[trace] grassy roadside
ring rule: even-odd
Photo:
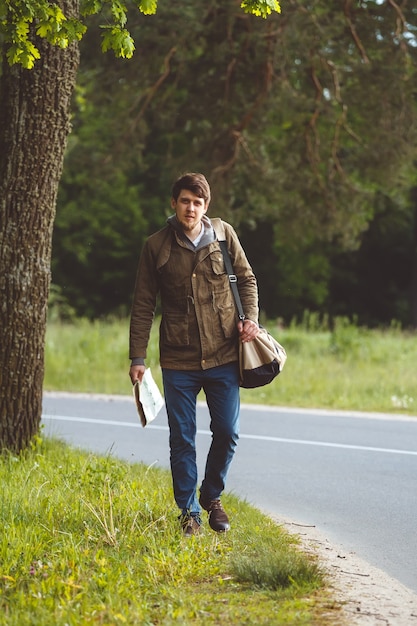
[[[294,540],[268,518],[247,504],[229,495],[223,498],[232,519],[238,520],[227,535],[216,535],[208,527],[201,536],[185,540],[179,531],[177,513],[172,504],[170,477],[168,472],[76,451],[58,442],[45,439],[18,457],[7,455],[0,456],[0,477],[2,488],[0,518],[2,530],[0,552],[0,623],[10,626],[42,625],[47,626],[122,625],[219,624],[318,625],[339,624],[339,608],[331,603],[318,563],[298,550]]]
[[[270,385],[256,390],[242,390],[241,396],[242,402],[281,406],[370,411],[405,414],[417,414],[417,400],[415,380],[415,365],[417,361],[417,335],[404,332],[395,327],[385,330],[369,330],[358,328],[342,319],[337,321],[332,330],[312,316],[307,316],[302,325],[279,328],[273,324],[265,324],[287,349],[288,359],[283,373]],[[129,365],[127,357],[128,324],[126,320],[110,322],[90,322],[80,320],[70,324],[52,323],[48,326],[46,342],[46,367],[45,390],[79,391],[88,393],[131,394],[130,382],[127,374]],[[161,385],[161,376],[158,360],[157,324],[154,325],[146,364],[151,366],[156,380]]]
[[[319,564],[298,550],[294,539],[254,508],[227,493],[223,499],[232,520],[238,520],[226,536],[218,536],[207,529],[202,536],[187,541],[180,535],[168,472],[78,452],[58,442],[44,440],[19,457],[0,456],[1,501],[0,596],[0,623],[9,626],[40,624],[47,626],[103,625],[246,624],[334,626],[343,623],[339,607],[332,600]],[[406,413],[416,412],[414,371],[417,354],[416,338],[395,328],[385,331],[365,331],[339,320],[332,331],[309,317],[302,326],[283,329],[267,325],[287,349],[289,356],[284,372],[274,384],[257,391],[242,390],[242,402],[301,407],[316,407]],[[131,394],[126,350],[128,329],[127,321],[95,322],[80,320],[71,324],[51,323],[47,331],[45,389],[96,393]],[[151,337],[148,362],[160,384],[156,326]]]

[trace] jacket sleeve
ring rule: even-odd
[[[224,222],[225,234],[231,259],[237,279],[237,284],[244,312],[246,317],[254,322],[259,323],[259,309],[257,281],[251,266],[235,231],[231,225]]]
[[[159,284],[156,266],[156,260],[148,239],[145,244],[140,256],[136,278],[131,311],[130,328],[129,355],[131,359],[140,357],[146,358],[148,343],[156,306],[157,297],[159,290]]]

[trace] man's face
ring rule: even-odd
[[[175,211],[177,219],[186,233],[190,233],[195,230],[200,229],[200,224],[202,217],[207,212],[208,204],[203,199],[187,189],[182,189],[176,202],[174,198],[171,199],[171,206]]]

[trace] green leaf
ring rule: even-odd
[[[133,39],[128,31],[117,26],[112,26],[110,27],[102,27],[104,31],[102,45],[102,51],[105,52],[112,49],[117,57],[128,58],[132,58],[135,48]]]
[[[126,24],[127,18],[127,12],[125,4],[120,2],[116,0],[113,0],[111,7],[111,11],[114,18],[115,22],[123,26]]]
[[[18,39],[26,39],[29,29],[29,22],[25,20],[21,20],[15,23],[15,32],[17,36]]]
[[[33,43],[29,41],[21,41],[11,45],[7,52],[7,59],[10,65],[19,63],[21,65],[26,69],[32,69],[34,65],[36,59],[40,58],[39,50],[35,47]]]
[[[138,5],[139,10],[146,15],[148,15],[155,14],[157,9],[157,0],[141,0]]]
[[[65,29],[66,27],[66,32],[70,41],[81,40],[83,36],[87,30],[87,26],[79,21],[75,19],[71,19],[66,22]]]
[[[67,19],[61,8],[57,6],[54,6],[49,8],[49,14],[54,22],[56,22],[56,24],[60,24],[65,21]]]
[[[9,64],[12,65],[19,62],[19,49],[17,45],[16,44],[12,44],[8,49],[6,54],[7,58]]]
[[[98,14],[102,8],[102,4],[100,0],[81,0],[80,7],[80,14],[84,16]]]
[[[242,0],[240,7],[245,11],[243,12],[266,18],[274,11],[280,13],[281,11],[280,3],[276,0]]]
[[[41,37],[46,38],[47,38],[50,33],[52,30],[52,26],[49,21],[44,21],[39,23],[36,30],[36,34]]]

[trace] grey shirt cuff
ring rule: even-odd
[[[136,357],[131,360],[131,366],[141,366],[145,365],[145,359],[142,357]]]

